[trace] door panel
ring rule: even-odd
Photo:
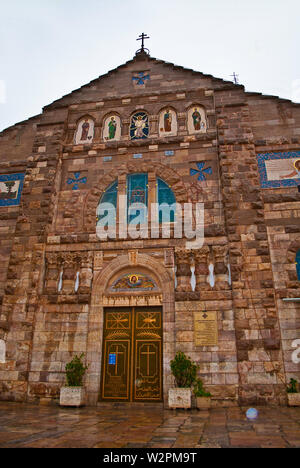
[[[101,396],[103,400],[144,401],[162,401],[162,319],[161,308],[131,308],[105,309],[103,356]]]

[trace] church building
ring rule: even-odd
[[[0,401],[55,403],[65,382],[65,365],[76,355],[81,356],[88,367],[84,382],[88,405],[140,402],[168,406],[168,390],[176,385],[169,366],[177,351],[181,351],[198,364],[198,375],[211,395],[213,406],[287,404],[286,387],[291,378],[300,379],[300,105],[285,99],[246,91],[244,86],[153,58],[143,44],[133,59],[43,108],[43,113],[0,132]]]

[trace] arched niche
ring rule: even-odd
[[[74,137],[74,143],[75,145],[86,144],[91,144],[93,140],[94,136],[94,132],[95,124],[94,120],[89,116],[84,116],[86,117],[83,117],[78,121],[77,126]]]
[[[200,105],[196,104],[194,104],[188,109],[187,116],[187,124],[188,132],[190,135],[195,134],[207,133],[207,122],[206,113],[204,107]]]
[[[115,113],[111,113],[105,117],[103,121],[103,129],[102,133],[103,137],[103,140],[108,142],[111,141],[119,141],[121,138],[121,129],[122,125],[120,116]]]
[[[161,137],[176,136],[177,134],[178,128],[177,119],[177,115],[174,109],[170,107],[166,107],[160,111],[159,116],[159,136]]]

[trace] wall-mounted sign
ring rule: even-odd
[[[109,365],[116,365],[116,354],[109,354]]]
[[[217,312],[194,312],[194,341],[196,346],[216,346],[218,343],[218,333]]]

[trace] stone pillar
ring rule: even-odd
[[[196,287],[196,291],[209,290],[210,286],[207,280],[209,273],[208,263],[210,251],[209,246],[205,246],[195,252],[195,265]]]
[[[215,279],[215,290],[225,290],[230,288],[228,281],[228,268],[227,266],[228,250],[227,246],[213,246],[212,249],[214,267]]]
[[[57,294],[58,292],[59,275],[61,270],[61,262],[59,258],[57,253],[48,253],[46,259],[46,265],[47,263],[46,269],[45,292],[46,294],[53,295]]]
[[[177,285],[176,292],[187,292],[192,291],[191,282],[191,268],[190,251],[176,251],[175,255],[176,259],[177,270],[176,274],[177,278]]]
[[[79,280],[79,291],[78,289],[79,294],[90,294],[92,285],[93,273],[92,264],[93,266],[93,252],[88,252],[81,255],[81,264]]]
[[[62,256],[63,260],[63,281],[61,294],[70,295],[75,294],[75,285],[77,272],[79,271],[80,265],[79,263],[80,259],[73,253],[67,253]]]

